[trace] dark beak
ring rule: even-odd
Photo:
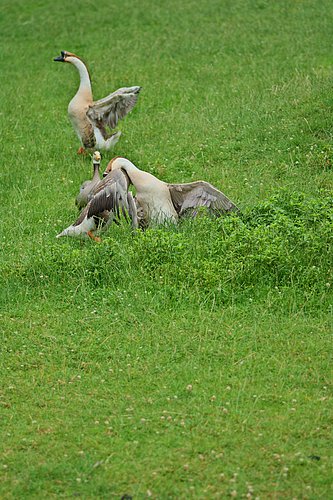
[[[54,61],[63,62],[65,62],[65,52],[63,51],[61,51],[61,56],[59,56],[55,58],[54,57]]]
[[[108,175],[108,171],[107,173],[106,171],[102,174],[103,178],[107,176]]]

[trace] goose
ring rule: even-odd
[[[76,198],[76,204],[80,210],[85,207],[92,197],[94,193],[94,190],[101,180],[99,171],[101,160],[101,155],[99,151],[95,151],[93,154],[93,176],[91,180],[88,180],[83,183],[80,188],[80,191]]]
[[[93,234],[101,221],[105,229],[113,222],[118,223],[121,211],[127,220],[126,211],[130,214],[133,228],[144,227],[155,224],[176,223],[189,210],[194,210],[200,207],[205,207],[216,215],[239,211],[238,207],[218,189],[206,181],[198,181],[182,184],[171,184],[163,182],[151,174],[139,169],[128,159],[121,157],[116,157],[109,162],[103,175],[103,179],[95,189],[93,197],[74,223],[57,235],[57,238],[64,236],[87,236],[98,242],[101,239]],[[129,189],[131,183],[136,191],[135,199]]]
[[[80,78],[80,84],[77,92],[68,105],[68,111],[69,117],[82,145],[78,150],[78,154],[85,153],[85,149],[91,149],[95,148],[108,150],[116,144],[121,134],[120,131],[110,134],[107,133],[106,126],[113,130],[120,119],[124,118],[126,114],[130,112],[136,104],[141,87],[137,86],[120,88],[106,97],[97,101],[93,101],[91,82],[88,70],[86,65],[81,58],[73,53],[65,51],[61,51],[61,55],[54,58],[54,61],[71,63],[78,70]]]
[[[193,215],[196,215],[195,209],[206,206],[208,210],[216,215],[239,211],[238,207],[220,191],[210,183],[201,180],[193,182],[181,184],[172,184],[163,182],[151,174],[139,169],[128,159],[121,157],[116,157],[109,162],[103,176],[109,176],[110,172],[121,171],[126,173],[130,182],[134,187],[136,191],[136,195],[137,213],[142,212],[142,220],[145,225],[158,224],[162,224],[168,222],[175,223],[189,210],[194,210]],[[117,207],[117,198],[114,203]]]
[[[113,170],[103,178],[95,188],[92,197],[75,222],[69,226],[56,236],[58,238],[65,236],[80,237],[89,237],[97,242],[101,241],[100,237],[94,235],[95,231],[101,227],[105,230],[112,222],[119,224],[119,219],[122,213],[124,217],[128,222],[127,212],[130,216],[133,229],[138,227],[138,210],[132,194],[129,190],[130,181],[126,173],[121,170]]]

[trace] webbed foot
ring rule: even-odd
[[[90,238],[96,242],[100,243],[101,242],[101,238],[96,236],[91,232],[93,231],[88,231],[87,234]]]

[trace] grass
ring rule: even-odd
[[[332,379],[331,364],[332,312],[332,56],[333,6],[326,0],[319,6],[312,0],[273,3],[264,1],[184,2],[99,2],[98,7],[88,2],[57,2],[2,2],[0,19],[2,84],[1,89],[1,247],[1,284],[0,497],[5,498],[42,498],[46,497],[119,498],[126,494],[136,498],[219,498],[229,496],[253,498],[331,498]],[[100,245],[72,240],[57,241],[54,236],[76,218],[74,199],[81,182],[91,174],[90,159],[76,157],[78,142],[66,115],[66,107],[76,88],[78,78],[72,67],[51,62],[61,49],[76,52],[88,62],[97,99],[123,85],[143,85],[137,108],[118,127],[124,132],[114,151],[104,158],[122,154],[167,182],[186,182],[202,178],[216,185],[241,207],[242,215],[214,221],[206,217],[182,222],[177,228],[160,228],[133,235],[125,225],[110,230]]]

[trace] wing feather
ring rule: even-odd
[[[120,210],[128,210],[127,196],[128,188],[127,179],[121,170],[116,170],[111,172],[98,185],[91,200],[88,205],[88,218],[95,216],[100,216],[104,211],[112,212],[119,220],[120,216]]]
[[[133,197],[132,193],[129,191],[127,195],[127,199],[129,208],[128,212],[132,222],[132,228],[134,229],[139,227],[138,215],[137,211],[137,207]]]
[[[208,208],[213,212],[224,213],[238,210],[238,207],[223,193],[209,183],[204,181],[197,181],[192,183],[182,184],[168,184],[172,200],[176,210],[179,215],[183,215],[186,210],[203,206]]]
[[[112,129],[116,127],[119,120],[125,117],[133,108],[136,104],[141,87],[137,86],[132,87],[125,87],[117,90],[104,98],[94,102],[89,108],[87,112],[88,118],[98,126],[100,122],[101,122],[107,125]]]

